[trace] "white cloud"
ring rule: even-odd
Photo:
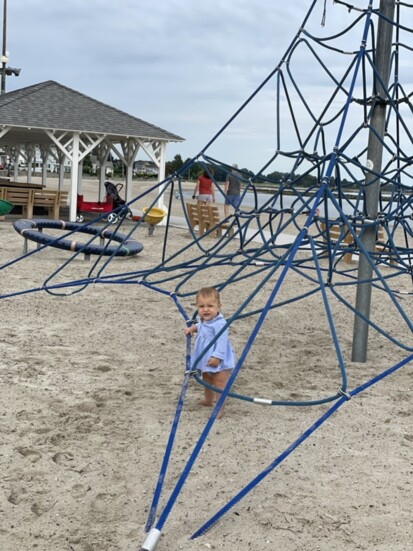
[[[155,3],[141,0],[66,0],[62,2],[46,2],[42,0],[27,0],[23,3],[9,3],[7,48],[10,52],[10,65],[22,69],[20,77],[8,77],[7,88],[11,90],[46,80],[55,80],[186,138],[186,143],[168,146],[168,158],[179,152],[184,158],[196,155],[280,61],[300,26],[311,3],[298,0],[270,3],[265,0],[159,0]],[[238,162],[255,170],[262,164],[275,141],[275,84],[271,82],[260,96],[217,142],[213,149],[214,154],[229,163]],[[303,43],[297,50],[292,71],[307,99],[312,101],[318,114],[330,95],[331,79],[315,66]],[[319,0],[309,21],[309,32],[323,38],[347,26],[355,17],[345,7],[328,2],[326,27],[320,26],[325,2]],[[319,54],[335,75],[342,75],[346,62],[341,55],[330,51],[324,51]],[[355,51],[359,48],[362,24],[360,22],[351,34],[334,42],[341,48]],[[401,63],[403,76],[411,81],[409,60]],[[297,111],[303,118],[301,124],[308,125],[301,105]],[[367,7],[367,0],[356,0],[355,5]],[[408,33],[402,33],[410,40]]]

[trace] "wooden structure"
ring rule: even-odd
[[[199,215],[198,206],[197,204],[187,203],[186,205],[187,213],[189,221],[190,226],[194,232],[199,231]]]
[[[343,260],[346,263],[352,263],[352,255],[356,252],[356,248],[354,246],[354,239],[347,225],[343,226],[336,224],[329,226],[328,231],[330,239],[334,244],[340,239],[342,239],[343,247],[348,248],[348,252],[344,253]],[[382,252],[386,250],[385,240],[385,236],[383,228],[379,227],[377,232],[376,241],[375,252]],[[323,241],[327,243],[327,227],[325,223],[320,223],[320,228],[323,233]],[[360,228],[353,228],[358,236],[360,233]],[[395,260],[390,258],[391,263],[394,264]]]
[[[43,189],[44,186],[41,184],[22,182],[13,181],[9,180],[0,180],[0,187],[5,187],[24,188],[39,189]]]
[[[186,206],[189,222],[193,232],[198,231],[199,235],[203,235],[205,233],[210,231],[209,236],[210,238],[218,237],[222,237],[223,230],[224,231],[228,232],[229,236],[233,236],[234,230],[230,224],[221,222],[220,214],[218,208],[218,207],[210,205],[203,205],[187,203]]]
[[[103,197],[107,160],[111,153],[120,159],[125,167],[126,193],[126,202],[132,199],[132,183],[133,166],[139,151],[143,151],[157,166],[159,182],[165,179],[165,159],[166,145],[170,142],[180,142],[184,139],[162,129],[65,86],[53,81],[48,81],[0,95],[0,147],[8,146],[16,171],[18,167],[18,158],[23,155],[28,164],[28,181],[30,181],[36,148],[40,150],[42,161],[42,182],[46,181],[47,159],[52,154],[59,162],[59,191],[63,185],[64,161],[68,160],[71,167],[70,194],[70,220],[75,221],[77,197],[80,190],[83,159],[93,151],[97,152],[99,167],[99,201]]]
[[[22,210],[23,216],[30,219],[33,218],[34,208],[39,207],[46,209],[49,218],[55,219],[59,219],[60,213],[60,208],[67,205],[68,197],[68,192],[56,191],[57,190],[34,189],[30,187],[0,187],[0,199],[10,202],[15,206],[21,206]]]

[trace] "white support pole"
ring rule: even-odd
[[[63,189],[64,179],[65,168],[64,163],[66,156],[59,148],[58,153],[59,168],[58,177],[58,190],[60,191]]]
[[[78,180],[79,154],[79,133],[73,133],[73,146],[71,154],[72,158],[71,175],[70,204],[70,221],[74,222],[76,220],[77,206]]]
[[[13,157],[13,180],[17,182],[19,178],[19,161],[20,157],[21,147],[19,144],[15,149]]]
[[[99,189],[98,200],[102,202],[104,195],[105,197],[105,190],[104,183],[106,180],[106,165],[104,164],[100,166],[99,171]]]
[[[41,182],[43,187],[46,187],[47,177],[47,161],[49,154],[49,148],[45,146],[40,146],[40,151],[42,162]]]
[[[127,165],[126,168],[126,187],[125,198],[126,202],[128,202],[133,198],[132,195],[132,191],[133,171],[133,163],[132,161],[132,165]]]
[[[165,178],[165,168],[166,142],[162,142],[160,145],[159,166],[158,173],[158,182],[162,182]],[[164,199],[163,192],[165,188],[164,183],[160,188],[159,192],[161,193],[160,197],[158,201],[158,207],[164,210],[166,210],[164,203]],[[160,225],[165,225],[166,222],[164,218]]]
[[[61,163],[59,167],[59,174],[58,187],[59,191],[63,188],[64,176],[65,170],[64,163]]]
[[[81,193],[82,189],[83,171],[83,159],[80,163],[79,161],[78,170],[78,193]]]
[[[133,197],[132,185],[133,181],[133,166],[140,147],[139,143],[136,139],[128,137],[127,140],[121,142],[122,154],[118,151],[114,144],[112,144],[112,150],[117,154],[119,158],[123,163],[126,170],[125,177],[125,199],[128,203]]]
[[[34,146],[30,144],[26,144],[25,147],[27,159],[27,182],[31,184],[32,178],[32,171],[33,161],[35,157],[35,148]]]
[[[42,163],[42,173],[41,182],[43,187],[46,187],[47,179],[47,163]]]
[[[110,151],[109,147],[106,143],[102,142],[99,147],[98,151],[99,171],[99,187],[98,200],[103,202],[105,195],[105,190],[104,183],[106,179],[106,162]]]

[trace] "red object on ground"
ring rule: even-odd
[[[77,197],[77,213],[84,212],[89,212],[102,213],[111,212],[113,209],[113,201],[106,196],[105,202],[96,202],[84,201],[83,196],[78,194]]]

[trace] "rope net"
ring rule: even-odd
[[[265,320],[293,306],[299,308],[300,301],[315,300],[320,304],[337,360],[333,378],[336,388],[324,395],[302,400],[271,398],[265,402],[275,405],[312,405],[333,402],[333,409],[323,416],[320,424],[360,388],[348,389],[346,368],[336,317],[343,309],[365,322],[374,332],[390,341],[407,357],[389,370],[398,368],[411,360],[413,351],[411,309],[413,255],[412,214],[413,159],[411,69],[413,4],[397,2],[392,22],[372,3],[354,5],[339,1],[331,9],[340,12],[329,29],[329,9],[324,13],[325,27],[319,27],[324,2],[314,1],[301,26],[278,65],[200,152],[165,180],[118,209],[118,226],[129,240],[145,221],[145,216],[134,224],[126,221],[127,209],[151,196],[149,210],[163,200],[169,211],[162,250],[157,265],[118,274],[112,263],[114,256],[95,259],[86,277],[60,282],[59,277],[78,254],[72,256],[48,277],[41,288],[27,289],[24,293],[42,290],[52,294],[71,294],[84,289],[91,283],[139,285],[171,297],[183,319],[188,322],[194,317],[193,300],[197,290],[207,281],[221,292],[231,293],[231,314],[227,316],[227,328],[250,317],[251,332],[227,386],[216,406],[156,526],[161,530],[224,400],[229,395],[253,402],[256,398],[230,390]],[[224,185],[214,175],[232,175],[242,183],[241,207],[201,235],[190,226],[186,205],[190,196],[184,185],[188,174],[194,166],[200,166],[213,177],[218,197],[225,201]],[[256,101],[271,105],[259,127],[271,143],[272,152],[257,172],[234,168],[216,154],[239,126],[254,119]],[[391,26],[392,34],[388,84],[378,67],[377,28],[383,24]],[[182,215],[189,228],[190,238],[184,247],[178,249],[170,236],[172,202],[180,201]],[[294,444],[216,516],[195,534],[203,533],[293,450]],[[375,306],[370,317],[355,307],[355,294],[360,285],[372,286]],[[375,318],[375,312],[384,307],[393,321],[384,327]],[[152,528],[161,488],[159,484],[146,529]],[[369,145],[372,141],[382,152],[379,162],[369,159]],[[385,112],[382,132],[378,131],[373,119],[380,108]],[[237,296],[237,285],[248,280],[251,291],[248,296]],[[363,258],[372,274],[362,280],[358,269]],[[41,248],[1,266],[6,269],[38,252]],[[295,277],[294,293],[286,292],[283,282]],[[377,208],[372,211],[367,205],[372,192],[377,196]],[[175,433],[172,429],[168,450],[169,454]],[[162,480],[167,463],[165,459],[160,476]],[[316,429],[312,427],[296,445]],[[185,386],[190,372],[187,364]],[[2,298],[17,294],[3,293]]]

